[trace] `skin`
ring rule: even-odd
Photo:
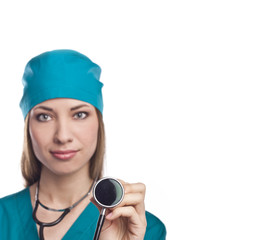
[[[40,201],[46,205],[56,209],[65,208],[70,206],[87,193],[94,180],[89,178],[89,162],[96,148],[98,128],[98,121],[95,108],[90,104],[74,99],[52,99],[36,105],[31,111],[29,122],[29,131],[31,138],[33,149],[36,156],[42,164],[42,169],[40,181],[40,188],[39,197]],[[107,214],[99,240],[117,239],[115,240],[140,240],[144,238],[146,227],[145,208],[144,204],[145,192],[145,185],[141,183],[130,184],[120,180],[124,186],[125,192],[124,198],[120,205],[107,211]],[[95,204],[93,199],[90,195],[78,205],[64,218],[62,222],[53,227],[45,228],[44,233],[45,239],[49,240],[54,239],[61,239],[78,217],[91,201]],[[46,222],[50,222],[58,218],[59,213],[52,212],[39,207],[37,213],[37,218]],[[64,153],[59,154],[59,150],[75,150],[74,156],[62,160]],[[30,187],[30,191],[32,204],[34,206],[34,198],[36,183]]]

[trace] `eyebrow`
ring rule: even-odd
[[[86,104],[82,104],[71,108],[71,111],[73,111],[83,107],[88,107],[90,106]]]
[[[71,111],[74,111],[80,108],[84,107],[88,107],[90,106],[86,104],[82,104],[71,108]],[[53,110],[54,109],[44,106],[39,106],[34,109],[41,109],[52,112]]]
[[[37,109],[41,109],[49,111],[53,111],[53,109],[45,106],[39,106],[34,109],[36,110]]]

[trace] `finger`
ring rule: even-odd
[[[130,205],[134,205],[134,206],[138,205],[142,203],[144,203],[144,194],[138,192],[136,193],[129,193],[125,194],[125,195],[122,201],[118,206]]]
[[[125,195],[123,201],[117,206],[109,210],[113,211],[118,208],[125,207],[129,207],[129,206],[134,208],[136,212],[139,216],[139,217],[143,223],[146,222],[145,208],[144,199],[144,194],[139,192],[135,193],[129,193]]]
[[[115,209],[110,213],[106,216],[106,219],[111,220],[111,221],[116,219],[120,217],[124,217],[128,218],[135,224],[139,224],[140,220],[138,215],[134,208],[135,207],[130,206],[126,206],[124,207],[119,207]]]
[[[106,220],[111,221],[113,221],[119,218],[124,218],[128,219],[128,224],[130,224],[129,227],[130,227],[129,230],[133,232],[137,232],[133,229],[140,231],[140,230],[145,232],[145,231],[147,224],[146,218],[144,219],[139,216],[141,215],[138,215],[134,207],[130,206],[126,206],[124,207],[118,208],[113,211],[106,216]]]
[[[131,183],[121,182],[121,179],[120,181],[122,184],[125,190],[125,193],[136,192],[144,193],[144,195],[146,191],[146,187],[145,184],[141,183]]]
[[[144,202],[146,190],[146,188],[145,184],[141,183],[132,183],[132,184],[124,182],[125,181],[119,180],[122,184],[124,187],[125,191],[125,195],[123,200],[120,206],[126,206],[130,205],[134,206],[138,214],[142,216],[143,220],[145,217],[145,206]]]
[[[141,193],[130,193],[125,195],[123,201],[116,207],[112,209],[114,209],[118,207],[129,206],[133,206],[140,215],[145,214],[145,208],[144,199],[144,195]]]

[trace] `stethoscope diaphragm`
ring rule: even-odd
[[[105,177],[107,178],[103,178],[96,182],[96,183],[93,189],[93,195],[96,202],[100,206],[104,208],[112,208],[120,204],[123,199],[124,195],[124,189],[121,183],[116,179],[109,177]]]

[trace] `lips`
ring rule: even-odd
[[[78,150],[66,150],[64,151],[58,150],[54,151],[49,152],[56,158],[62,160],[68,160],[72,158],[77,154]]]

